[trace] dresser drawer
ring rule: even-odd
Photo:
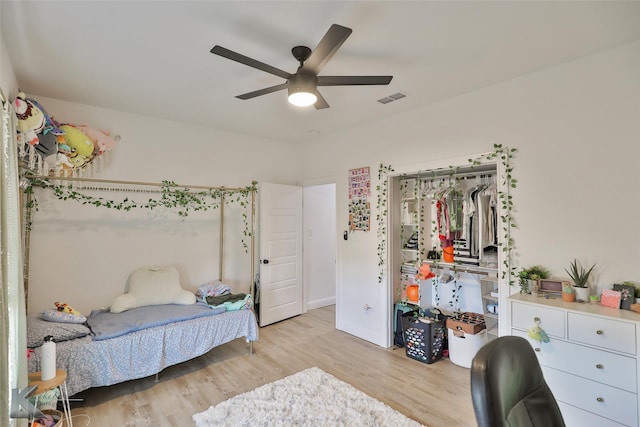
[[[587,426],[608,427],[625,427],[624,425],[608,419],[601,417],[589,412],[561,402],[557,402],[561,411],[566,427],[583,427]]]
[[[636,354],[636,331],[635,324],[631,323],[580,314],[574,313],[568,313],[568,338],[572,341],[583,343],[634,355]]]
[[[636,358],[616,354],[597,349],[591,348],[552,338],[549,343],[541,343],[528,337],[526,332],[515,330],[511,332],[528,340],[534,349],[541,365],[567,372],[608,385],[623,389],[633,393],[637,392]]]
[[[565,325],[564,321],[565,311],[553,309],[538,305],[524,304],[516,302],[512,302],[512,308],[511,312],[512,320],[512,326],[518,328],[526,330],[536,325],[536,319],[540,320],[539,326],[549,335],[561,338],[565,338]]]
[[[552,392],[557,400],[582,409],[603,417],[628,426],[638,426],[638,402],[636,394],[628,392],[550,368],[542,366],[544,377]]]

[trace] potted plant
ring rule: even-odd
[[[570,264],[569,269],[565,269],[573,281],[576,295],[576,299],[580,301],[587,301],[589,298],[589,286],[588,282],[591,274],[596,264],[594,263],[588,270],[578,264],[578,262],[575,258]]]
[[[548,270],[543,267],[539,265],[534,265],[534,266],[527,268],[521,270],[518,274],[518,278],[521,290],[521,293],[532,293],[537,294],[539,289],[538,280],[548,278],[549,274]]]

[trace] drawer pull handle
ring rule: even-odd
[[[596,367],[598,369],[603,369],[603,365],[601,364],[597,364]]]
[[[602,403],[603,401],[604,403],[604,398],[600,397],[597,397],[596,401],[597,399],[597,401]]]
[[[598,330],[597,329],[596,334],[601,335],[604,333],[602,330]]]
[[[536,348],[533,349],[537,352],[540,352],[541,350],[541,349],[536,347]]]
[[[538,317],[534,317],[534,319],[533,319],[535,323],[536,323],[540,322],[540,318]]]

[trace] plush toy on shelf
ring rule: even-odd
[[[73,149],[77,154],[89,159],[92,158],[94,150],[94,145],[92,140],[79,129],[71,125],[66,124],[61,126],[61,128],[65,133],[64,137],[65,139],[65,143]]]
[[[93,141],[94,145],[94,155],[101,155],[108,151],[112,150],[116,145],[119,140],[119,136],[112,137],[109,132],[103,130],[99,130],[83,124],[76,127],[80,130]]]
[[[34,146],[39,144],[38,135],[45,127],[46,122],[44,113],[32,102],[28,100],[23,92],[20,92],[14,101],[13,104],[18,121],[17,127],[20,132],[19,138],[24,138],[24,141],[30,145]]]

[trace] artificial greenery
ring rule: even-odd
[[[498,197],[500,201],[502,209],[502,213],[500,219],[502,226],[503,238],[499,245],[504,253],[503,264],[505,268],[502,273],[502,278],[507,280],[509,285],[513,285],[516,274],[517,267],[514,262],[515,248],[515,244],[512,234],[512,229],[517,227],[514,216],[514,207],[511,194],[511,190],[517,187],[517,179],[513,177],[513,162],[517,149],[513,148],[505,147],[501,144],[494,144],[494,151],[485,155],[479,159],[468,159],[472,166],[481,165],[483,160],[490,161],[499,161],[502,166],[502,171],[501,176],[503,188],[498,190]]]
[[[378,282],[382,283],[384,277],[386,272],[386,262],[386,249],[387,241],[386,237],[387,233],[387,225],[388,209],[387,205],[388,185],[387,175],[395,170],[389,165],[380,164],[378,172],[378,183],[376,187],[377,193],[377,205],[378,211],[376,216],[377,222],[377,230],[378,244],[377,248],[378,260]]]
[[[460,314],[461,314],[459,304],[459,300],[462,290],[462,286],[458,279],[458,274],[454,274],[453,278],[454,278],[453,288],[452,291],[451,300],[449,301],[449,305],[452,309],[455,318],[459,318]]]
[[[530,293],[529,284],[529,280],[534,280],[545,279],[549,277],[549,271],[545,268],[539,265],[534,265],[534,266],[522,269],[518,274],[518,279],[522,294],[523,293]]]
[[[511,190],[517,187],[517,179],[513,177],[513,162],[517,149],[504,146],[500,144],[494,144],[493,151],[478,158],[468,160],[472,167],[480,166],[488,162],[499,162],[502,166],[501,171],[502,187],[498,187],[498,197],[502,210],[500,218],[503,237],[498,245],[504,253],[502,279],[507,281],[510,286],[514,285],[517,277],[517,267],[514,261],[516,247],[512,234],[512,229],[517,228],[514,213],[514,208]],[[378,280],[380,284],[384,279],[386,271],[385,267],[387,242],[386,236],[387,232],[386,226],[388,213],[387,201],[388,189],[385,177],[395,170],[391,166],[380,164],[378,178],[381,184],[384,180],[384,185],[380,184],[377,187],[378,196],[377,200],[378,206],[378,265],[379,271]],[[449,166],[448,170],[442,169],[437,169],[422,173],[420,178],[427,179],[430,172],[432,176],[431,180],[448,176],[449,186],[454,185],[457,179],[456,175],[460,171],[459,167]],[[431,238],[437,233],[437,222],[432,221]],[[438,184],[444,189],[445,177]],[[437,267],[438,260],[434,260],[434,267]],[[432,200],[432,205],[436,200]]]
[[[26,205],[26,223],[29,228],[31,224],[31,211],[38,211],[38,203],[34,193],[34,187],[51,190],[56,198],[63,201],[72,200],[84,205],[113,209],[127,212],[136,209],[145,209],[152,210],[158,208],[177,209],[178,217],[187,217],[190,212],[206,211],[219,208],[221,201],[226,204],[236,203],[244,209],[242,214],[244,226],[242,245],[246,252],[249,248],[246,239],[252,236],[249,219],[245,209],[251,205],[251,194],[257,189],[255,180],[250,186],[235,189],[219,188],[212,188],[194,192],[191,188],[182,187],[171,181],[163,181],[159,192],[160,196],[156,198],[150,198],[144,202],[137,202],[127,197],[118,201],[83,193],[70,184],[61,185],[52,183],[48,180],[33,178],[26,178],[28,183],[24,189],[24,193],[28,195]]]
[[[569,269],[565,269],[573,281],[575,286],[580,288],[584,288],[588,287],[588,281],[591,274],[596,265],[595,262],[588,270],[581,266],[575,258],[570,264]]]

